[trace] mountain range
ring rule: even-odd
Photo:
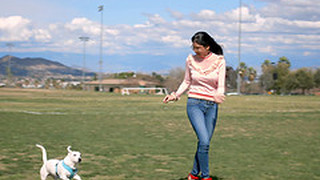
[[[67,75],[76,76],[82,76],[83,71],[78,69],[69,67],[58,62],[53,61],[42,58],[20,58],[12,56],[7,56],[0,57],[0,75],[2,75],[6,76],[8,73],[7,68],[8,70],[9,61],[10,59],[10,67],[12,76],[27,77],[40,77],[61,76]],[[96,74],[93,72],[85,72],[86,77],[87,76],[93,76]]]

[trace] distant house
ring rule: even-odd
[[[100,82],[99,80],[87,82],[84,83],[84,87],[86,90],[93,91],[99,91],[100,87],[100,83],[101,85],[101,91],[108,92],[121,93],[121,90],[124,88],[154,88],[159,86],[160,85],[158,82],[148,81],[136,79],[105,79]]]

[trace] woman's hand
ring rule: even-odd
[[[225,99],[225,95],[223,94],[218,94],[214,96],[214,99],[217,104],[219,104],[223,103]]]
[[[177,100],[177,96],[174,94],[170,94],[172,95],[166,95],[164,99],[163,98],[163,103],[167,103],[171,101],[176,101]]]

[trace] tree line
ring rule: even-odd
[[[256,69],[252,67],[248,67],[245,62],[240,63],[238,68],[234,69],[230,66],[226,66],[226,92],[237,92],[237,75],[239,74],[241,80],[240,88],[241,86],[240,92],[243,94],[309,94],[311,89],[320,88],[320,68],[303,68],[291,70],[291,63],[288,58],[282,56],[277,62],[273,62],[267,59],[261,65],[261,74],[258,74]],[[159,86],[165,87],[170,91],[175,91],[184,79],[185,69],[179,67],[171,69],[167,75],[163,75],[153,72],[150,74],[127,72],[109,74],[104,78],[112,78],[121,79],[134,78],[144,80],[158,82]],[[58,88],[58,81],[51,79],[45,81],[45,88],[50,87]],[[76,86],[70,88],[74,89],[81,89],[80,85]],[[92,79],[97,81],[97,75]]]
[[[288,58],[284,57],[280,57],[277,63],[273,63],[269,60],[265,60],[261,67],[262,69],[262,74],[260,77],[260,84],[265,91],[269,91],[273,90],[277,94],[290,94],[294,92],[300,92],[301,94],[305,94],[311,89],[320,87],[320,67],[315,70],[311,68],[302,68],[295,70],[290,70],[291,64]]]
[[[240,91],[244,94],[306,94],[310,93],[310,90],[316,88],[320,88],[320,68],[302,68],[294,70],[291,70],[291,63],[288,58],[283,56],[279,58],[278,62],[273,62],[267,59],[262,63],[261,67],[261,71],[262,71],[260,75],[257,74],[257,70],[252,67],[248,67],[244,62],[241,62],[238,68],[234,70],[232,67],[228,66],[225,68],[227,69],[226,76],[226,86],[228,92],[235,92],[237,89],[237,73],[239,73],[241,80],[241,87]],[[180,68],[175,68],[170,70],[169,75],[165,78],[164,82],[164,86],[168,88],[170,92],[177,89],[184,77],[184,69]]]
[[[257,76],[257,72],[254,68],[250,67],[248,68],[245,63],[241,62],[239,68],[233,73],[239,73],[242,81],[241,88],[242,93],[251,93],[249,92],[276,94],[307,94],[311,89],[320,87],[320,68],[315,69],[313,68],[300,68],[295,70],[291,70],[291,63],[288,58],[283,56],[279,58],[278,62],[273,62],[267,59],[262,63],[261,68],[262,71],[260,76]]]

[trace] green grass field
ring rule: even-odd
[[[163,96],[139,95],[125,96],[104,93],[72,91],[9,89],[1,88],[0,96],[0,179],[18,179],[29,180],[40,179],[38,172],[42,164],[40,148],[35,147],[36,142],[46,146],[49,158],[63,158],[66,154],[66,146],[71,145],[74,150],[82,151],[84,161],[78,166],[80,176],[84,179],[97,180],[120,179],[144,179],[175,180],[184,179],[191,169],[194,154],[196,147],[196,137],[188,121],[185,110],[187,96],[185,96],[178,102],[166,105],[161,103]],[[212,177],[217,180],[262,180],[266,179],[287,180],[307,180],[320,179],[320,97],[314,96],[233,96],[227,98],[226,102],[220,106],[219,117],[210,152],[210,167]]]

